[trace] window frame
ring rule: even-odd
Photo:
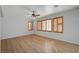
[[[47,21],[46,24],[46,31],[48,32],[52,32],[52,19],[48,19],[45,21],[50,20],[51,20],[51,30],[47,30]]]
[[[53,32],[60,33],[63,33],[63,25],[64,21],[63,23],[64,19],[63,21],[63,16],[59,16],[61,17],[57,17],[53,18]],[[57,19],[57,31],[54,31],[54,20]],[[58,30],[58,25],[62,25],[62,31],[60,32]],[[58,23],[58,19],[61,18],[62,18],[62,23]]]
[[[46,21],[46,20],[42,20],[42,25],[43,25],[43,21]],[[46,32],[46,29],[45,30],[43,30],[43,28],[42,28],[42,31],[45,31]],[[46,22],[46,25],[47,25],[47,22]],[[47,26],[44,27],[47,28]],[[43,26],[42,27],[43,27]]]
[[[33,30],[33,22],[32,21],[28,21],[28,30],[31,31]],[[29,29],[29,23],[31,23],[31,29]]]
[[[46,21],[46,27],[45,25],[46,29],[44,31],[43,28],[42,28],[42,30],[40,31],[48,32],[52,32],[52,19],[47,19],[43,20],[41,20],[41,27],[42,27],[44,26],[42,26],[43,22],[44,21]],[[51,30],[47,30],[47,20],[51,20]]]
[[[37,31],[42,31],[42,25],[42,21],[37,21]],[[41,28],[41,29],[38,28],[38,22],[41,22],[41,26],[40,24]]]

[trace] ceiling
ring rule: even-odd
[[[75,8],[79,7],[79,5],[23,5],[20,7],[24,8],[24,11],[26,11],[26,15],[30,17],[29,15],[33,14],[32,13],[32,11],[36,11],[37,14],[39,14],[41,15],[37,18],[42,17],[47,15],[54,14],[60,12],[69,10]],[[33,18],[33,17],[32,16],[32,18]]]

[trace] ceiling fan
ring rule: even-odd
[[[31,13],[32,17],[36,17],[41,15],[40,14],[36,14],[35,11],[32,11],[32,15]]]
[[[34,10],[32,10],[29,8],[25,8],[26,12],[27,15],[31,17],[35,18],[39,16],[41,15],[38,13],[38,8]]]

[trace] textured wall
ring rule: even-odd
[[[37,30],[34,31],[35,33],[36,34],[44,36],[51,38],[54,38],[60,40],[69,42],[77,44],[79,44],[79,8],[75,8],[77,9],[70,10],[63,12],[62,12],[55,14],[43,17],[37,20],[47,19],[48,18],[53,18],[59,16],[63,16],[64,18],[64,33],[63,34],[59,33],[50,32],[36,31]]]
[[[7,6],[2,6],[3,16],[4,16],[3,19],[3,25],[2,38],[4,39],[13,37],[25,35],[32,34],[32,31],[28,31],[28,27],[27,29],[28,25],[28,22],[29,18],[28,20],[26,15],[25,17],[25,13],[24,9],[21,8],[21,7],[14,5],[16,6],[12,6],[8,5],[10,6],[5,5]]]

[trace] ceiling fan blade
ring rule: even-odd
[[[38,16],[40,16],[40,14],[35,15]]]

